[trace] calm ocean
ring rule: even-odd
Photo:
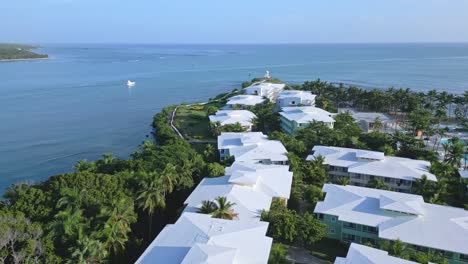
[[[26,180],[41,181],[54,174],[70,171],[74,163],[81,159],[94,160],[107,151],[125,159],[149,133],[153,114],[165,106],[178,103],[199,101],[239,86],[241,82],[256,76],[263,76],[265,70],[269,69],[272,75],[290,83],[298,83],[319,78],[323,80],[353,84],[365,87],[386,88],[391,86],[406,87],[422,91],[435,89],[461,93],[468,89],[468,44],[398,44],[386,45],[357,44],[353,45],[185,45],[45,45],[43,52],[48,53],[52,59],[45,61],[26,61],[0,64],[0,191],[13,183]],[[128,79],[135,81],[137,85],[130,89],[125,86]]]

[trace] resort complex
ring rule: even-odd
[[[217,111],[215,115],[209,115],[209,119],[211,123],[215,123],[219,122],[220,126],[231,125],[239,124],[247,131],[251,131],[253,125],[252,120],[257,117],[252,112],[245,110],[221,110]]]
[[[286,150],[280,142],[268,140],[267,136],[259,132],[247,132],[245,133],[222,133],[218,138],[218,145],[223,159],[230,155],[236,160],[226,171],[227,175],[213,178],[204,178],[192,192],[184,203],[185,209],[175,224],[167,225],[159,234],[138,260],[136,264],[155,263],[162,260],[166,263],[233,263],[237,264],[250,263],[267,263],[272,242],[271,238],[265,236],[269,223],[260,221],[261,212],[269,210],[273,197],[285,200],[289,199],[293,175],[289,170],[289,166],[278,164],[287,164]],[[224,206],[231,204],[229,219],[219,219],[211,217],[209,207]]]
[[[325,184],[323,190],[325,197],[323,201],[317,203],[314,212],[319,220],[328,226],[328,237],[348,243],[369,243],[376,245],[383,241],[391,241],[400,240],[405,243],[412,246],[415,250],[423,252],[440,253],[452,264],[468,262],[468,211],[458,208],[426,203],[421,196],[354,186],[345,186],[329,184]]]
[[[333,128],[335,121],[332,114],[320,108],[315,107],[311,106],[305,107],[283,107],[280,113],[281,130],[285,133],[294,135],[299,129],[307,127],[311,122],[322,122],[328,126],[328,127]]]
[[[308,160],[313,160],[320,156],[324,157],[324,164],[328,170],[329,180],[333,182],[337,182],[342,178],[346,178],[351,185],[360,186],[366,186],[372,180],[376,179],[380,180],[392,190],[400,192],[410,192],[413,182],[426,176],[429,181],[437,181],[436,176],[429,172],[430,162],[421,160],[389,156],[385,156],[383,152],[338,147],[316,146],[313,149],[313,154],[307,157]]]

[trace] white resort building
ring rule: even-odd
[[[284,107],[280,113],[281,126],[281,130],[285,133],[294,135],[299,129],[307,127],[313,121],[325,123],[328,127],[333,128],[335,120],[334,121],[333,114],[320,108],[318,108],[311,106],[306,107]]]
[[[395,257],[389,255],[386,251],[369,247],[363,245],[352,243],[349,248],[346,258],[337,257],[334,264],[418,264],[415,262]]]
[[[289,166],[283,165],[266,165],[261,163],[243,162],[236,161],[229,167],[225,169],[226,174],[229,175],[229,183],[236,184],[243,186],[248,186],[271,197],[280,198],[287,200],[290,196],[292,181],[293,177],[293,173],[289,171]]]
[[[312,94],[312,93],[307,91],[293,90],[285,90],[279,94],[276,100],[276,106],[278,110],[280,110],[284,107],[305,106],[315,106],[315,101],[316,95]]]
[[[238,95],[230,98],[228,100],[226,104],[226,108],[229,109],[243,109],[250,106],[253,106],[267,102],[266,101],[266,99],[261,96],[255,95]]]
[[[259,82],[261,83],[256,83],[250,86],[245,88],[245,93],[248,95],[254,95],[264,97],[270,100],[270,101],[274,101],[274,100],[280,92],[284,90],[285,86],[285,84],[275,84],[263,82]]]
[[[362,187],[348,185],[348,186],[325,184],[322,190],[325,194],[324,200],[317,203],[314,212],[319,220],[328,226],[328,237],[347,243],[371,243],[375,245],[382,241],[393,241],[398,239],[419,251],[438,254],[442,254],[452,264],[468,263],[468,211],[460,208],[425,203],[422,196]]]
[[[327,167],[330,181],[336,181],[343,177],[349,178],[349,184],[359,186],[364,186],[371,180],[376,178],[381,180],[394,191],[405,192],[410,192],[414,180],[419,179],[426,175],[429,181],[437,181],[437,177],[428,171],[431,162],[420,160],[389,156],[385,156],[383,152],[338,147],[316,146],[313,149],[313,155],[308,156],[306,160],[312,160],[319,156],[324,156],[324,163]]]
[[[221,126],[230,125],[232,125],[238,123],[247,131],[251,131],[253,125],[252,120],[257,117],[256,116],[255,114],[249,111],[245,110],[220,110],[214,115],[210,115],[209,118],[210,122],[214,123],[219,122]]]
[[[260,132],[245,132],[241,133],[227,132],[218,136],[218,148],[221,159],[225,159],[229,157],[234,157],[235,161],[241,161],[266,164],[286,165],[288,164],[287,151],[281,142],[274,140],[268,140],[268,137]]]
[[[183,213],[175,224],[167,225],[159,234],[136,262],[136,264],[152,264],[156,263],[173,264],[215,263],[224,264],[263,264],[267,263],[272,242],[272,238],[266,237],[268,222],[254,221],[237,221],[218,219],[213,218],[209,215],[192,213]]]
[[[192,212],[196,213],[201,207],[203,201],[213,201],[218,197],[226,197],[226,201],[236,204],[232,207],[238,215],[238,220],[259,220],[262,210],[269,210],[272,201],[272,197],[251,187],[230,183],[230,176],[221,176],[223,177],[208,178],[204,178],[184,202],[187,206],[184,212]]]
[[[388,115],[383,113],[373,112],[358,112],[352,109],[345,108],[337,110],[341,113],[349,112],[351,115],[359,125],[364,132],[381,131],[393,131],[398,128],[397,125],[392,118]],[[380,121],[382,126],[380,128],[376,128],[375,125],[376,120]]]

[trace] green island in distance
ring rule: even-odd
[[[33,50],[40,48],[39,46],[30,45],[16,44],[8,44],[0,43],[0,61],[7,61],[22,60],[43,59],[47,59],[49,58],[47,54],[41,54],[33,52]]]

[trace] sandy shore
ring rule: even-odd
[[[25,59],[0,59],[0,62],[8,62],[23,61],[38,60],[46,60],[51,58],[27,58]]]

